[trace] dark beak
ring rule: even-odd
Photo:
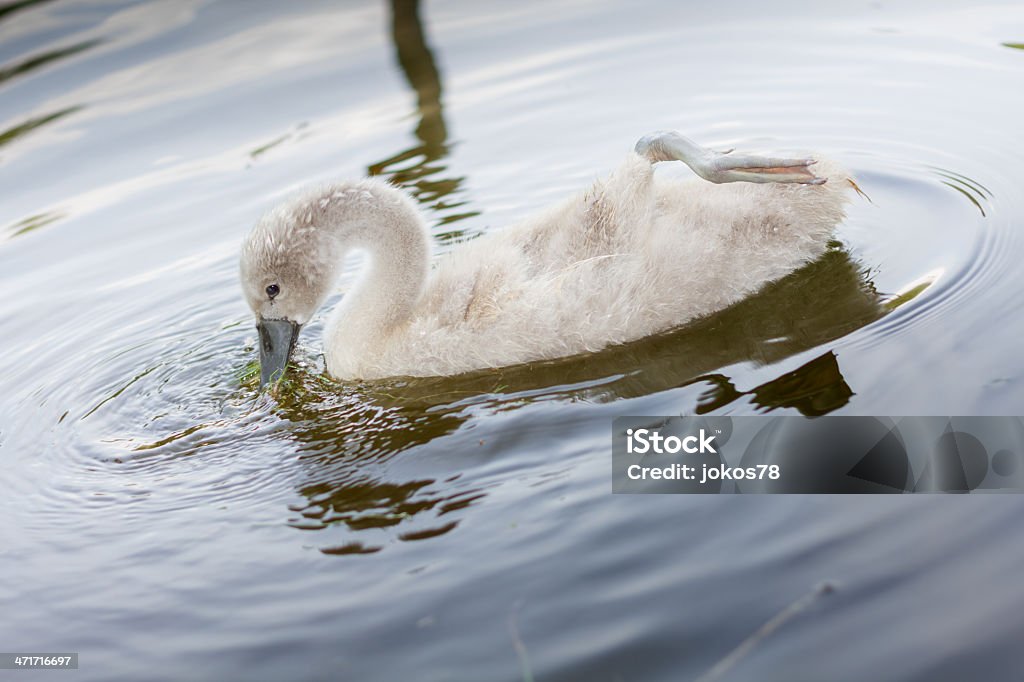
[[[277,382],[284,374],[291,354],[295,346],[301,327],[298,323],[284,319],[261,319],[257,324],[260,340],[260,387],[270,382]]]

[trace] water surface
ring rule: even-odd
[[[1024,100],[1024,13],[1016,3],[628,3],[560,2],[299,3],[115,2],[11,3],[0,9],[0,314],[4,351],[0,356],[0,535],[3,650],[81,652],[80,679],[697,680],[760,626],[826,579],[837,587],[727,670],[728,680],[998,679],[1020,668],[1022,503],[1016,496],[895,498],[611,496],[610,429],[613,417],[632,414],[1021,414],[1024,410],[1024,324],[1020,114]],[[729,310],[671,333],[584,357],[453,378],[336,384],[321,377],[321,316],[305,331],[296,381],[277,397],[258,394],[245,372],[257,337],[237,284],[238,243],[262,211],[304,183],[376,173],[409,189],[421,204],[441,252],[561,199],[612,169],[641,133],[672,127],[709,146],[761,150],[812,149],[846,163],[869,198],[854,201],[828,255]]]

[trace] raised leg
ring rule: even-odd
[[[643,136],[636,144],[635,151],[652,162],[678,160],[684,162],[700,177],[714,183],[741,182],[768,183],[793,183],[817,185],[824,184],[827,179],[815,176],[809,167],[815,163],[814,159],[793,159],[762,157],[746,154],[732,154],[732,150],[719,152],[702,147],[678,133],[671,131],[660,131]]]

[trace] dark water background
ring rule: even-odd
[[[31,674],[41,679],[662,680],[697,680],[767,621],[827,579],[837,587],[760,643],[721,680],[924,680],[1017,679],[1024,668],[1024,543],[1019,496],[755,497],[611,496],[609,456],[612,418],[632,414],[1024,414],[1023,161],[1024,8],[1013,2],[686,3],[516,2],[303,2],[29,2],[0,5],[0,651],[80,651],[80,671]],[[828,256],[722,314],[676,332],[588,357],[449,379],[335,385],[318,377],[320,318],[304,336],[306,370],[279,400],[259,395],[244,375],[256,336],[236,282],[238,242],[262,211],[305,182],[374,174],[388,175],[417,195],[442,251],[557,200],[611,169],[644,131],[673,127],[711,147],[814,149],[847,163],[871,200],[856,200]]]

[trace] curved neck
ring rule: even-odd
[[[331,221],[336,257],[340,260],[353,250],[363,251],[368,258],[359,279],[331,316],[326,332],[325,349],[329,364],[337,351],[352,350],[352,357],[366,357],[373,348],[379,348],[387,337],[410,320],[424,290],[429,270],[430,247],[428,233],[412,200],[400,191],[380,181],[368,181],[347,189],[335,189],[330,196],[336,205]]]

